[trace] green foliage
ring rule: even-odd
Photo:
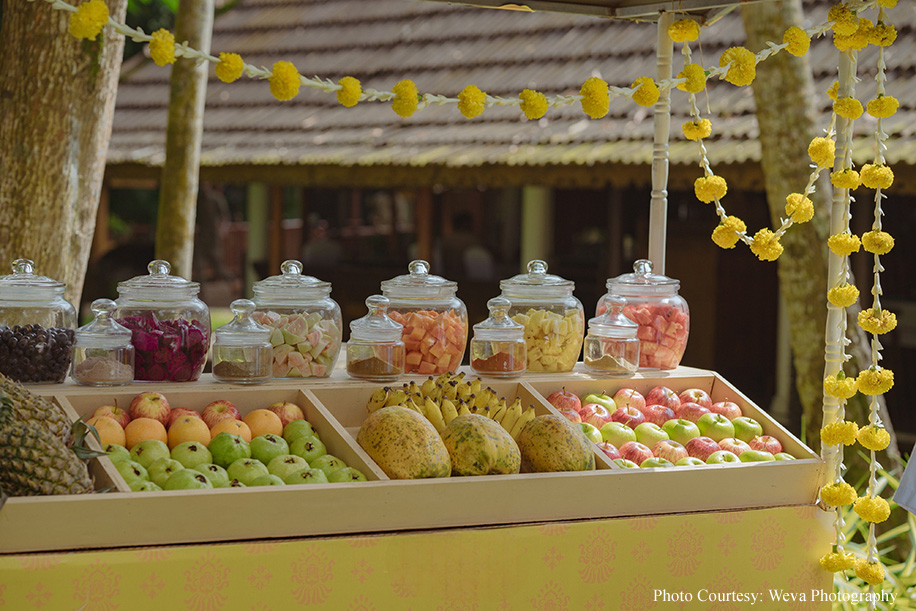
[[[149,33],[161,28],[174,29],[174,13],[178,6],[178,0],[128,0],[127,14],[125,21],[130,27],[141,27],[143,31]],[[144,43],[137,43],[127,38],[125,42],[123,59],[125,60],[143,51]]]

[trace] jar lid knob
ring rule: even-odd
[[[24,259],[15,259],[12,264],[12,269],[14,273],[19,274],[32,274],[34,269],[34,262],[31,260],[22,258]]]
[[[280,265],[281,272],[284,276],[291,275],[301,275],[303,268],[302,262],[295,260],[286,260]]]
[[[372,295],[366,299],[365,303],[369,310],[369,314],[372,315],[384,314],[389,306],[390,302],[388,298],[382,295]]]
[[[111,314],[115,311],[117,307],[114,301],[106,298],[95,299],[91,304],[90,308],[96,318],[101,319],[110,318]]]
[[[256,306],[254,302],[248,299],[237,299],[230,303],[230,311],[238,318],[242,315],[246,315],[250,314],[255,310]]]
[[[545,261],[536,259],[531,261],[527,265],[527,269],[529,273],[543,275],[547,273],[548,267],[547,263]]]
[[[491,317],[498,320],[506,319],[508,311],[511,306],[511,302],[507,298],[500,296],[492,298],[486,303]]]
[[[605,302],[607,306],[608,310],[614,313],[618,313],[622,311],[623,307],[627,305],[627,299],[615,294],[611,294],[606,297]]]
[[[640,259],[635,262],[633,268],[635,273],[641,276],[646,277],[652,273],[653,269],[653,264],[651,260],[645,259]]]
[[[168,276],[170,272],[171,266],[169,262],[164,260],[153,260],[148,265],[148,270],[150,275],[159,276]]]
[[[422,275],[428,275],[430,266],[428,262],[424,260],[414,260],[409,264],[408,268],[411,276]]]

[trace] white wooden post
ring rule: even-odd
[[[657,102],[655,106],[653,159],[651,171],[652,185],[650,209],[648,257],[653,263],[654,273],[665,274],[665,263],[667,212],[667,191],[669,156],[670,104],[670,89],[662,88]],[[661,12],[658,22],[657,51],[657,82],[672,77],[673,42],[668,33],[668,28],[675,18],[671,12]]]

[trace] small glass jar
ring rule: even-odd
[[[365,301],[368,311],[367,315],[350,323],[351,334],[347,344],[347,373],[354,378],[378,382],[394,381],[404,373],[405,353],[405,345],[401,338],[403,326],[390,318],[387,312],[390,303],[388,298],[380,295],[372,295]]]
[[[396,277],[381,283],[382,294],[390,299],[389,317],[403,326],[403,339],[406,351],[405,373],[412,374],[431,375],[457,371],[464,357],[468,334],[468,322],[466,306],[456,295],[457,283],[429,273],[429,264],[421,259],[409,263],[409,274]]]
[[[302,275],[303,264],[295,260],[287,260],[281,264],[281,274],[264,279],[254,284],[253,289],[256,311],[251,315],[254,321],[270,329],[270,342],[272,346],[272,375],[276,378],[328,377],[332,372],[340,351],[342,336],[342,319],[339,305],[330,297],[331,284],[310,276]]]
[[[625,376],[634,374],[638,370],[640,342],[637,336],[638,325],[624,316],[623,309],[627,303],[625,299],[616,295],[607,295],[604,300],[609,310],[605,313],[588,321],[589,332],[584,341],[584,365],[587,371],[600,375]]]
[[[80,385],[96,387],[120,386],[130,384],[134,376],[134,348],[131,342],[132,332],[112,319],[117,306],[114,301],[107,299],[96,299],[90,306],[95,317],[91,322],[77,329],[75,337],[73,363],[71,377]]]
[[[0,277],[0,372],[16,381],[26,383],[60,383],[64,381],[70,368],[76,321],[75,308],[63,298],[66,285],[47,277],[35,275],[33,261],[26,259],[16,259],[12,265],[13,274]]]
[[[230,303],[230,309],[234,315],[233,321],[215,330],[212,351],[212,370],[214,379],[219,382],[241,384],[258,384],[266,382],[271,378],[272,368],[272,353],[270,339],[271,329],[257,323],[251,318],[257,307],[252,300],[239,299]]]
[[[685,299],[678,294],[679,281],[663,275],[654,274],[652,262],[642,258],[634,263],[634,272],[622,275],[607,281],[608,294],[621,295],[627,302],[622,314],[638,325],[637,336],[640,342],[639,368],[644,369],[671,370],[679,365],[687,344],[690,318],[688,305]],[[605,295],[597,304],[597,314],[602,314],[607,308]]]
[[[511,378],[520,376],[526,369],[526,358],[527,348],[524,335],[525,327],[511,319],[508,314],[511,303],[505,297],[496,297],[486,302],[490,315],[487,319],[473,326],[474,336],[470,343],[471,357],[470,365],[473,372],[480,375],[501,378]]]
[[[581,353],[584,334],[584,310],[580,301],[573,296],[574,282],[547,273],[547,263],[541,260],[533,260],[527,264],[528,272],[500,282],[501,294],[511,302],[509,314],[515,322],[521,323],[525,327],[524,335],[527,345],[527,370],[534,372],[567,372],[573,369]]]
[[[209,309],[197,296],[201,285],[170,274],[170,264],[163,260],[154,260],[148,265],[149,275],[139,276],[118,284],[116,321],[131,330],[135,354],[134,379],[140,381],[169,381],[180,382],[197,380],[205,367],[209,347],[211,328]]]

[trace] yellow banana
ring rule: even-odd
[[[457,390],[458,382],[451,381],[444,385],[443,392],[443,396],[453,401],[455,401],[457,397]]]
[[[501,424],[506,431],[511,433],[512,428],[522,415],[522,408],[520,399],[516,398],[515,402],[511,406],[507,411],[501,422]]]
[[[440,434],[445,430],[446,426],[444,419],[443,414],[439,405],[430,399],[425,399],[424,412],[426,416]]]
[[[427,396],[435,401],[439,401],[444,397],[443,392],[444,390],[442,384],[436,384],[433,389]]]
[[[464,378],[466,374],[466,372],[460,372],[460,373],[452,375],[451,380],[456,382],[457,383],[461,383]]]
[[[517,440],[521,431],[535,416],[535,411],[533,405],[527,409],[517,421],[510,432],[510,435]]]
[[[471,394],[470,385],[463,382],[458,382],[456,389],[457,397],[461,399],[468,400],[468,398]]]
[[[417,395],[421,394],[420,386],[418,386],[416,382],[412,380],[408,386],[407,393],[413,395]]]
[[[476,414],[480,413],[472,397],[472,398],[467,401],[466,403],[470,412],[471,413]]]
[[[424,416],[425,416],[424,410],[419,407],[412,399],[409,398],[402,404],[406,407],[415,411]]]
[[[495,412],[499,407],[501,403],[500,399],[494,391],[490,396],[489,401],[488,399],[487,405],[490,409],[491,413],[495,413]]]
[[[441,405],[441,410],[445,424],[448,425],[454,418],[458,416],[458,411],[454,403],[448,399],[443,399]]]
[[[383,388],[378,388],[373,391],[367,403],[367,411],[371,413],[381,408],[386,406],[386,404],[390,389],[387,387],[381,387]]]
[[[461,402],[459,405],[458,410],[458,414],[461,415],[466,415],[471,413],[468,406],[466,402]]]
[[[485,406],[483,407],[478,409],[477,413],[488,418],[488,420],[491,416],[491,414],[489,406]]]
[[[402,404],[408,399],[407,393],[402,389],[395,389],[389,391],[387,399],[385,403],[386,407],[390,406],[394,406]]]
[[[438,386],[440,384],[444,386],[450,382],[453,374],[451,372],[441,374],[435,381]]]
[[[474,405],[481,411],[489,402],[489,396],[485,389],[479,395],[474,395]]]
[[[492,407],[490,411],[491,418],[498,422],[501,422],[508,409],[508,407],[504,399],[498,403],[497,409],[493,410]]]
[[[424,381],[420,388],[421,394],[425,397],[432,397],[434,392],[436,391],[436,384],[435,379],[431,376],[429,376],[426,381]]]
[[[481,378],[477,378],[472,380],[470,384],[471,388],[471,394],[479,394],[481,390]]]

